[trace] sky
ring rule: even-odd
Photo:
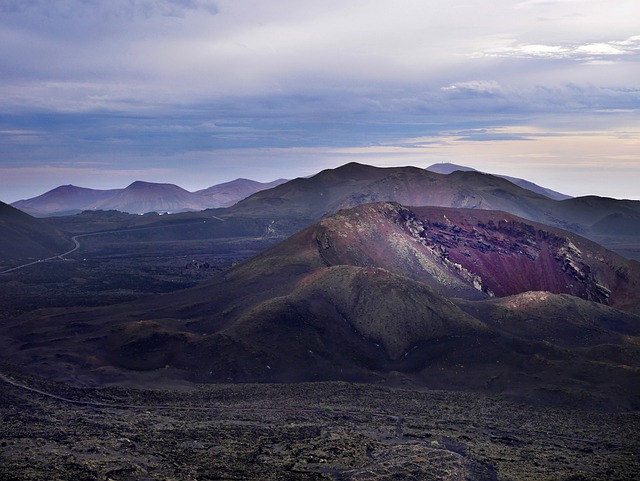
[[[323,0],[0,0],[0,200],[7,202],[33,197],[64,184],[100,189],[121,188],[136,180],[174,183],[192,191],[241,177],[262,181],[306,176],[353,161],[380,166],[424,166],[447,161],[488,172],[521,177],[566,194],[640,199],[640,0],[605,0]]]

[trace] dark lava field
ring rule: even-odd
[[[271,385],[250,384],[197,386],[182,390],[142,390],[119,388],[80,389],[21,374],[10,366],[2,365],[0,379],[0,479],[7,481],[38,480],[199,480],[487,480],[588,481],[640,479],[638,413],[596,413],[511,403],[497,396],[458,392],[406,390],[402,388],[336,382]]]

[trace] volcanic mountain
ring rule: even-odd
[[[238,203],[228,211],[233,214],[262,215],[268,212],[286,212],[290,214],[317,220],[338,210],[366,203],[382,201],[392,201],[407,205],[413,205],[502,210],[533,220],[547,222],[561,227],[573,220],[570,212],[583,206],[577,198],[560,202],[520,187],[500,177],[473,171],[455,171],[448,175],[438,174],[414,167],[381,168],[355,163],[350,163],[336,169],[325,170],[309,178],[298,178],[271,189],[259,192]],[[613,209],[619,201],[619,210],[626,209],[640,216],[640,202],[602,199],[603,210]],[[604,212],[589,213],[599,218]],[[594,200],[592,208],[600,202]],[[587,228],[581,224],[575,227]]]
[[[383,201],[341,211],[196,288],[118,306],[74,312],[47,312],[27,320],[19,319],[5,331],[4,352],[16,362],[59,379],[93,382],[129,382],[133,379],[184,379],[201,382],[279,382],[324,380],[399,381],[435,388],[485,390],[546,401],[640,407],[640,317],[640,264],[617,255],[577,235],[495,211],[439,208],[409,208]]]
[[[524,179],[498,174],[494,174],[497,176],[505,179],[520,187],[540,194],[555,200],[564,200],[572,198],[571,196],[543,187]],[[477,170],[469,167],[457,165],[452,163],[445,162],[431,165],[426,170],[433,172],[447,175],[456,171],[471,171],[478,172]]]
[[[444,175],[413,167],[381,168],[354,163],[350,163],[336,169],[325,170],[310,178],[298,178],[274,188],[256,193],[217,215],[224,217],[243,217],[297,220],[297,226],[301,228],[341,209],[372,202],[391,201],[407,205],[435,206],[505,211],[523,218],[572,231],[608,245],[616,246],[615,236],[623,236],[626,243],[631,236],[640,237],[640,201],[619,200],[590,196],[557,201],[546,196],[518,186],[503,178],[474,171],[457,171]]]
[[[72,245],[66,237],[43,219],[37,219],[7,204],[0,202],[0,267],[10,267],[15,264],[34,258],[43,258],[58,254],[69,249]]]
[[[204,204],[199,197],[173,184],[164,184],[136,181],[124,189],[95,207],[101,210],[116,210],[124,212],[141,214],[154,211],[167,212],[175,212],[193,210],[204,210]]]
[[[121,192],[121,189],[105,190],[90,189],[71,185],[63,185],[34,198],[13,202],[13,206],[31,215],[38,217],[44,217],[50,215],[69,215],[77,213],[83,210],[89,210],[94,208],[102,202]]]
[[[195,193],[206,199],[207,208],[228,207],[249,196],[257,192],[275,187],[288,181],[285,179],[280,179],[266,183],[262,183],[248,179],[240,178],[235,180],[210,187],[209,188],[197,191]]]

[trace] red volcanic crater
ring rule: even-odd
[[[414,208],[415,219],[409,221],[410,229],[424,229],[418,234],[426,246],[441,253],[441,257],[455,264],[459,264],[480,276],[489,289],[497,296],[505,296],[528,291],[545,291],[570,294],[592,301],[623,307],[628,302],[629,286],[638,284],[638,264],[627,260],[580,236],[522,219],[506,213],[459,209]]]
[[[558,294],[566,294],[636,312],[639,306],[640,264],[613,253],[593,242],[574,234],[497,211],[427,207],[408,208],[392,203],[375,203],[344,211],[322,221],[314,228],[320,254],[328,265],[345,264],[382,267],[425,283],[445,294],[468,298],[479,298],[483,296],[506,296],[531,291],[546,291]]]

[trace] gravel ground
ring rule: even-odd
[[[5,365],[0,372],[0,480],[317,480],[556,480],[568,481],[639,480],[640,472],[640,413],[603,413],[516,404],[494,397],[448,391],[415,391],[377,386],[343,383],[263,385],[209,385],[180,390],[141,390],[120,388],[82,389],[27,376]]]

